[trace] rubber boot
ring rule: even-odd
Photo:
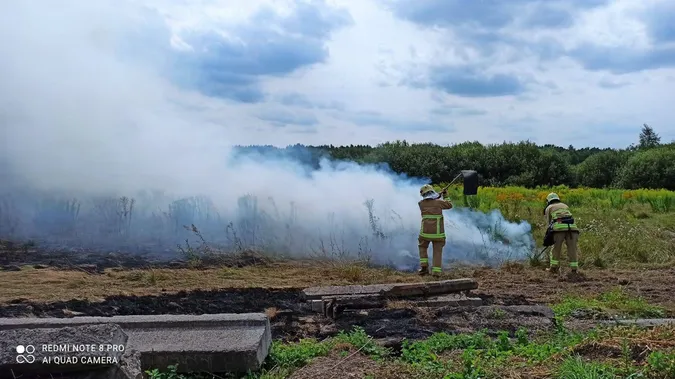
[[[421,276],[425,276],[429,274],[428,266],[421,266],[419,270],[418,269],[418,274]]]
[[[559,266],[552,266],[548,268],[547,267],[547,271],[552,274],[558,274],[559,272]]]

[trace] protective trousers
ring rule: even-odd
[[[578,251],[577,247],[579,235],[579,232],[575,231],[553,231],[553,239],[554,243],[550,259],[550,267],[559,267],[560,263],[562,247],[563,243],[565,243],[570,267],[576,270],[578,267]]]
[[[418,237],[418,242],[420,261],[420,265],[424,268],[428,268],[428,248],[430,243],[432,243],[433,255],[433,260],[432,273],[442,273],[442,259],[443,247],[445,246],[446,240],[444,239],[431,239],[420,237]]]

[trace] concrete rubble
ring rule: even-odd
[[[88,325],[112,325],[123,331],[125,338],[125,350],[131,352],[124,365],[118,365],[118,372],[125,372],[126,376],[112,376],[109,372],[107,378],[126,378],[140,367],[147,369],[155,368],[163,370],[170,365],[178,364],[178,372],[219,372],[240,373],[258,370],[269,352],[272,340],[269,320],[265,314],[245,314],[171,315],[56,318],[0,318],[0,332],[10,336],[28,332],[55,330],[68,327],[84,327]],[[132,360],[134,351],[138,352],[139,365]],[[55,337],[52,341],[57,341],[61,344],[71,342],[62,342]],[[15,355],[7,358],[15,361]],[[88,339],[82,337],[79,343]],[[6,369],[0,364],[0,371]],[[3,342],[6,338],[0,337]]]
[[[396,300],[403,300],[410,301],[413,305],[423,307],[464,306],[479,306],[484,304],[480,298],[470,296],[469,292],[479,287],[474,279],[462,279],[415,283],[338,286],[313,287],[303,290],[303,296],[313,311],[321,313],[330,318],[336,318],[345,311],[378,308],[386,307],[389,301]]]
[[[657,318],[655,319],[621,319],[604,321],[603,323],[607,324],[630,325],[634,325],[640,327],[647,327],[647,328],[666,325],[675,325],[675,318]]]
[[[452,293],[457,293],[474,290],[478,288],[478,284],[474,279],[468,278],[460,279],[415,283],[404,283],[361,285],[335,286],[309,287],[303,290],[303,296],[307,301],[312,300],[317,300],[327,296],[366,295],[376,295],[390,297],[402,297],[423,296],[438,295]]]
[[[471,306],[475,307],[482,306],[483,302],[481,298],[473,297],[466,296],[465,294],[446,294],[448,295],[435,296],[420,300],[414,302],[417,306],[432,307],[441,307],[452,306],[456,307]]]
[[[24,375],[63,373],[72,374],[93,371],[100,377],[117,378],[136,378],[121,368],[120,363],[124,361],[124,349],[128,341],[128,336],[119,326],[111,323],[102,324],[44,328],[21,328],[0,330],[0,378],[15,378]],[[120,371],[113,376],[105,373],[116,367],[120,367]]]
[[[66,369],[75,373],[78,379],[142,379],[143,370],[152,369],[166,370],[167,366],[177,364],[179,372],[242,373],[259,370],[268,354],[272,341],[270,322],[264,313],[238,314],[173,315],[53,318],[0,318],[0,345],[2,349],[0,356],[0,379],[13,378],[17,372],[61,373]],[[306,288],[302,295],[312,309],[334,319],[347,312],[387,307],[391,301],[403,301],[417,307],[480,307],[483,303],[481,299],[470,295],[471,290],[478,288],[477,282],[471,278],[431,282],[358,286],[338,286]],[[44,355],[74,355],[44,352],[31,364],[17,364],[16,359],[16,345],[29,343],[36,346],[45,344],[74,345],[90,344],[101,345],[123,345],[124,348],[106,352],[108,359],[87,365],[79,364],[52,366],[36,362]],[[93,356],[86,351],[75,355],[81,358]]]

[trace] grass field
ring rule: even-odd
[[[545,221],[543,215],[546,195],[553,191],[559,194],[563,202],[570,206],[575,218],[582,229],[579,245],[580,249],[580,264],[586,267],[624,267],[647,264],[667,264],[675,260],[675,192],[663,190],[637,190],[631,191],[591,189],[570,189],[565,187],[531,190],[517,187],[495,188],[480,188],[476,196],[462,196],[461,187],[453,187],[449,193],[451,198],[456,199],[459,205],[467,206],[487,212],[493,209],[500,209],[506,219],[512,221],[527,220],[533,227],[533,234],[536,241],[541,244],[545,230]]]
[[[446,268],[443,278],[474,277],[479,283],[479,292],[499,298],[519,298],[551,306],[558,321],[556,329],[545,333],[529,333],[525,329],[494,331],[474,331],[465,333],[437,332],[427,339],[405,342],[401,351],[394,352],[377,344],[359,327],[341,331],[338,335],[325,339],[310,337],[288,342],[276,341],[263,371],[249,374],[249,378],[442,378],[446,379],[511,378],[675,378],[675,326],[648,328],[598,326],[588,314],[612,317],[664,317],[674,315],[675,268],[675,192],[644,190],[631,191],[561,188],[529,190],[522,188],[480,188],[477,197],[463,197],[460,187],[452,187],[449,194],[457,207],[466,206],[484,211],[499,209],[509,221],[527,220],[532,226],[535,240],[541,244],[545,227],[543,217],[544,197],[555,190],[570,207],[582,231],[580,239],[580,264],[586,280],[575,283],[551,276],[542,270],[546,263],[532,258],[519,262],[507,262],[501,267],[462,266]],[[294,260],[266,259],[263,252],[261,259],[243,267],[206,266],[193,268],[147,267],[106,269],[103,274],[95,275],[80,269],[22,266],[17,270],[0,272],[0,303],[4,305],[17,302],[50,303],[79,299],[95,302],[110,296],[152,296],[183,291],[234,288],[300,288],[316,285],[420,281],[416,274],[385,268],[370,267],[359,261]],[[159,379],[180,379],[181,374],[153,372],[149,376]],[[266,308],[267,313],[274,319],[274,308]],[[495,310],[494,319],[505,317]]]
[[[583,334],[562,331],[554,335],[532,339],[524,329],[517,330],[512,338],[506,331],[493,338],[484,332],[465,334],[436,333],[426,340],[406,343],[398,356],[392,357],[391,351],[376,344],[358,326],[353,331],[342,333],[328,341],[306,340],[291,344],[274,343],[268,366],[261,375],[251,374],[249,378],[269,379],[286,378],[342,378],[346,377],[373,378],[432,378],[455,379],[504,378],[562,378],[566,379],[587,378],[591,379],[638,378],[672,378],[675,373],[675,356],[673,352],[675,327],[659,327],[649,330],[626,327],[593,331]],[[152,378],[170,378],[172,373],[150,372]]]

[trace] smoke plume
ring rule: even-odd
[[[290,256],[369,257],[373,262],[410,270],[417,265],[417,236],[419,229],[419,188],[425,181],[394,174],[385,168],[323,159],[317,169],[294,157],[237,152],[232,146],[247,132],[247,125],[215,125],[199,114],[194,105],[197,96],[172,84],[171,77],[189,78],[188,68],[168,58],[170,33],[144,33],[149,28],[162,31],[158,15],[123,2],[92,1],[39,2],[28,1],[6,1],[0,5],[0,28],[2,55],[0,62],[0,123],[3,144],[0,150],[0,239],[33,240],[45,246],[148,252],[170,255],[185,241],[201,241],[188,226],[194,225],[207,243],[228,251],[254,249]],[[458,208],[446,212],[448,240],[444,252],[445,260],[490,261],[521,258],[534,247],[528,223],[507,223],[499,212],[485,213]]]

